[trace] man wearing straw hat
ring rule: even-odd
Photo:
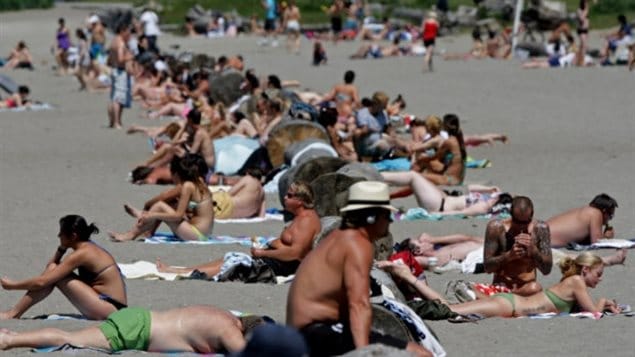
[[[374,254],[373,242],[387,234],[391,219],[391,211],[397,211],[390,203],[388,186],[381,182],[363,181],[353,184],[349,189],[347,205],[340,210],[342,218],[341,226],[332,232],[311,252],[304,258],[297,271],[296,276],[289,290],[287,305],[287,324],[299,329],[306,340],[312,356],[339,355],[372,343],[379,343],[410,351],[422,356],[431,355],[428,351],[419,345],[371,331],[372,312],[369,296],[370,282],[369,278]]]

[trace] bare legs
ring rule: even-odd
[[[68,332],[61,330],[52,328],[48,328],[26,332],[17,333],[4,329],[0,329],[0,350],[7,350],[12,348],[23,347],[37,348],[41,347],[60,346],[68,343],[74,346],[79,346],[99,348],[107,350],[111,349],[109,342],[97,326],[93,326],[88,328],[72,332]]]
[[[121,118],[123,107],[118,102],[112,101],[111,101],[108,106],[109,126],[109,128],[119,129],[122,127],[122,123]]]
[[[195,270],[205,273],[208,277],[212,277],[218,274],[224,261],[222,259],[216,260],[208,263],[195,266],[182,268],[176,267],[171,266],[164,263],[159,259],[156,259],[156,265],[158,272],[171,273],[177,273],[175,274],[184,273],[189,273]]]
[[[419,174],[413,171],[409,171],[405,172],[383,172],[382,176],[387,183],[402,186],[406,185],[410,186],[415,194],[418,204],[422,207],[429,211],[435,212],[439,210],[441,202],[444,197],[442,191],[431,182],[427,180]]]
[[[434,50],[434,45],[430,45],[426,47],[426,50],[424,58],[424,66],[423,70],[426,71],[426,70],[432,72],[433,70],[432,58]]]
[[[500,297],[489,297],[484,299],[480,299],[460,304],[448,305],[451,310],[462,315],[477,314],[482,315],[485,317],[493,317],[497,316],[502,317],[512,317],[513,310],[511,303]]]
[[[112,240],[120,242],[133,240],[143,234],[149,231],[152,231],[163,221],[155,219],[150,219],[140,224],[138,220],[133,227],[128,231],[124,233],[108,232],[108,234]],[[170,222],[164,221],[162,222],[167,224],[175,235],[181,239],[186,240],[198,240],[199,236],[187,220]],[[168,213],[173,214],[175,211],[173,207],[162,201],[156,203],[150,208],[149,212],[164,213]],[[133,210],[131,206],[127,206],[126,211],[130,214],[135,211],[138,215],[139,210]],[[202,232],[200,233],[207,234],[206,232]],[[211,231],[211,226],[209,230]]]
[[[508,138],[505,134],[491,133],[487,133],[485,134],[480,134],[468,135],[464,136],[464,141],[465,145],[472,146],[478,146],[483,144],[494,145],[495,141],[499,141],[503,143],[508,143]]]
[[[72,274],[53,285],[49,286],[42,289],[29,291],[9,310],[0,313],[0,319],[20,318],[27,310],[44,299],[57,287],[80,312],[86,317],[90,319],[100,320],[104,319],[111,313],[116,311],[115,307],[109,303],[99,299],[97,292],[80,280],[73,274]],[[56,264],[50,264],[46,267],[45,272],[55,268]]]
[[[605,266],[607,266],[623,264],[626,258],[627,250],[623,248],[622,249],[618,249],[617,252],[609,256],[603,257],[602,256],[602,260]]]

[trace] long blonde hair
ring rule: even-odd
[[[583,267],[595,268],[597,266],[603,264],[602,259],[598,256],[594,254],[587,252],[583,252],[574,259],[567,257],[562,260],[559,264],[562,274],[561,281],[571,276],[580,274]]]

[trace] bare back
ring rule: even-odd
[[[249,175],[245,175],[235,184],[229,192],[234,203],[233,217],[252,217],[260,215],[264,215],[264,202],[265,196],[263,187],[259,180]]]
[[[159,312],[151,311],[151,336],[148,351],[153,352],[178,351],[187,352],[206,353],[206,354],[225,351],[236,352],[243,348],[245,344],[240,321],[229,312],[209,306],[203,306],[199,305]]]
[[[551,233],[551,246],[558,247],[564,246],[571,242],[576,242],[586,244],[590,244],[596,242],[602,235],[602,213],[596,208],[588,206],[584,207],[575,208],[555,216],[547,220]]]
[[[344,270],[347,257],[354,253],[362,254],[366,271],[366,277],[371,268],[373,247],[369,240],[365,239],[358,231],[350,229],[346,230],[337,229],[330,234],[312,251],[305,257],[297,271],[296,276],[290,288],[287,303],[287,324],[300,328],[317,321],[347,321],[349,316],[344,277]],[[368,291],[369,280],[365,279],[366,291]]]

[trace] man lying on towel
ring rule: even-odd
[[[279,238],[271,242],[269,249],[260,249],[252,248],[251,253],[254,261],[265,264],[276,276],[288,276],[294,274],[301,261],[308,253],[312,247],[314,237],[320,232],[321,226],[320,219],[313,207],[314,198],[312,189],[308,184],[301,182],[294,182],[289,188],[284,198],[284,208],[295,216],[292,222],[284,228]],[[210,278],[215,276],[221,272],[224,261],[221,259],[197,266],[182,268],[172,267],[157,260],[157,268],[158,272],[177,273],[187,273],[197,270]],[[254,267],[263,265],[254,263]]]
[[[22,347],[41,348],[69,344],[76,347],[97,348],[115,352],[125,350],[137,350],[155,352],[193,352],[207,354],[237,352],[246,346],[244,335],[265,321],[261,317],[251,316],[239,318],[226,311],[210,306],[200,306],[191,306],[164,311],[151,311],[141,308],[126,308],[113,313],[99,325],[72,332],[49,328],[42,330],[22,332],[14,332],[4,329],[0,330],[0,350]]]

